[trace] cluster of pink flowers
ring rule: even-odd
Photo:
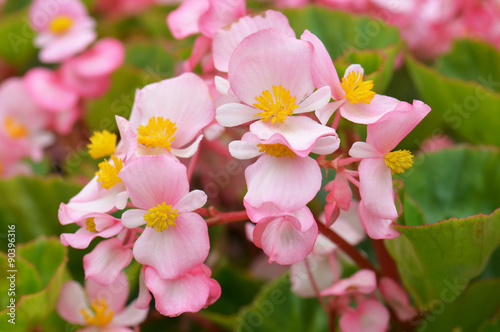
[[[35,0],[30,7],[29,15],[31,26],[37,34],[34,43],[41,49],[39,55],[40,61],[49,64],[60,63],[59,67],[55,69],[40,67],[31,68],[22,78],[11,78],[0,84],[0,177],[8,177],[18,174],[30,173],[30,168],[23,162],[27,158],[39,162],[43,157],[43,149],[54,142],[55,134],[65,135],[69,133],[78,119],[83,115],[85,108],[84,99],[100,97],[106,93],[111,83],[111,74],[124,62],[124,47],[118,40],[107,38],[101,39],[88,49],[90,44],[96,40],[95,22],[88,14],[84,5],[78,0],[59,1],[47,0]]]
[[[293,0],[275,0],[277,7],[300,7],[313,3],[334,9],[340,9],[363,14],[382,19],[388,23],[398,27],[403,38],[412,52],[422,58],[431,59],[449,50],[453,40],[460,38],[471,37],[483,39],[500,49],[500,4],[495,0],[389,0]]]
[[[373,295],[377,287],[391,307],[405,317],[414,314],[407,298],[394,281],[377,281],[374,272],[362,270],[348,279],[341,280],[337,248],[319,235],[317,219],[307,205],[315,198],[322,186],[321,166],[335,169],[336,177],[324,187],[329,192],[324,210],[326,227],[338,228],[353,245],[365,237],[362,229],[373,239],[394,238],[400,234],[391,225],[398,215],[392,184],[392,174],[403,172],[412,165],[412,156],[408,150],[391,151],[431,110],[419,100],[410,104],[373,92],[373,82],[365,80],[363,68],[356,64],[350,65],[340,80],[325,45],[307,29],[298,39],[284,15],[271,10],[247,17],[244,1],[187,1],[169,15],[167,21],[175,37],[182,38],[190,34],[200,33],[185,69],[192,69],[200,60],[204,70],[204,78],[188,72],[137,90],[130,118],[116,117],[121,139],[117,145],[117,135],[105,131],[97,132],[90,138],[89,153],[94,159],[107,158],[100,162],[95,177],[69,202],[60,206],[59,219],[62,224],[75,223],[81,227],[75,234],[61,234],[61,243],[80,249],[87,248],[95,237],[107,238],[84,258],[85,277],[88,281],[87,289],[93,313],[60,312],[63,317],[83,325],[114,326],[113,310],[123,310],[123,298],[119,305],[95,296],[95,287],[105,288],[118,282],[133,258],[142,265],[139,297],[133,304],[138,318],[148,307],[153,294],[157,311],[166,316],[198,311],[219,299],[222,290],[205,263],[210,249],[207,223],[201,215],[208,196],[201,190],[189,190],[189,182],[196,164],[200,142],[207,136],[213,139],[237,126],[242,136],[227,145],[233,158],[256,160],[244,170],[247,189],[243,202],[249,221],[249,237],[269,258],[269,262],[292,266],[292,282],[298,295],[311,296],[311,282],[300,282],[296,272],[320,256],[328,257],[317,270],[322,296],[335,295],[338,309],[342,314],[340,329],[347,331],[376,315],[377,325],[372,331],[384,331],[390,318],[387,309]],[[332,161],[325,158],[338,150],[341,144],[336,129],[341,119],[368,126],[366,142],[356,142],[350,147],[349,156],[342,154]],[[77,301],[63,294],[60,300],[60,308],[70,304],[83,307],[86,302],[80,287],[70,283],[63,291],[79,293]],[[353,199],[352,187],[359,188],[361,200]],[[356,310],[350,307],[351,298],[359,304]]]

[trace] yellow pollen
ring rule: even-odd
[[[342,78],[341,86],[345,93],[345,98],[347,98],[351,104],[357,103],[361,103],[370,104],[370,103],[375,95],[375,92],[371,91],[374,85],[372,80],[364,81],[362,79],[362,75],[358,72],[351,71],[346,77]]]
[[[115,153],[117,137],[116,134],[108,132],[109,131],[105,130],[101,132],[94,132],[90,138],[90,142],[87,146],[90,156],[94,159],[96,159],[104,157],[109,156]]]
[[[8,136],[13,139],[23,138],[28,136],[28,132],[25,126],[24,126],[15,120],[12,116],[9,116],[5,118],[4,122],[4,126]]]
[[[102,298],[98,300],[94,300],[91,306],[91,310],[81,309],[80,312],[83,316],[87,325],[90,325],[102,327],[108,325],[112,321],[114,312],[108,308],[108,303]],[[93,315],[91,314],[93,310]]]
[[[147,226],[152,228],[156,228],[156,232],[161,232],[164,230],[168,229],[169,225],[175,227],[176,227],[175,221],[179,214],[176,209],[172,209],[172,205],[167,205],[164,201],[161,205],[159,204],[155,207],[150,208],[144,216],[144,220],[147,222]]]
[[[413,155],[407,150],[399,150],[388,153],[384,157],[385,163],[391,170],[391,174],[397,174],[402,173],[413,165]]]
[[[254,116],[260,116],[261,119],[266,122],[270,120],[273,124],[278,121],[283,123],[287,116],[289,116],[293,114],[294,109],[298,108],[299,106],[295,104],[296,97],[292,97],[289,90],[284,89],[281,84],[278,87],[272,86],[273,94],[268,90],[263,91],[261,95],[255,98],[258,102],[253,104],[253,106],[263,111]]]
[[[104,161],[98,164],[99,171],[95,173],[98,177],[97,182],[101,182],[101,186],[107,189],[109,189],[122,182],[122,180],[118,177],[118,173],[120,172],[123,167],[123,161],[119,158],[118,158],[113,155],[111,157],[115,165],[110,164],[108,160],[104,160]]]
[[[171,144],[175,139],[174,135],[176,131],[176,124],[172,122],[168,119],[163,119],[163,117],[151,117],[148,122],[147,126],[140,125],[137,130],[138,134],[138,143],[145,145],[147,148],[156,147],[160,147],[167,148],[170,152],[171,148]]]
[[[72,27],[73,23],[73,19],[70,17],[65,15],[61,15],[56,17],[51,21],[49,25],[49,29],[52,33],[57,34],[63,34],[69,30]]]
[[[90,217],[86,219],[86,228],[88,231],[96,233],[97,232],[95,223],[94,219],[95,219],[94,217]]]
[[[295,155],[296,154],[285,145],[278,143],[274,143],[276,144],[257,144],[257,148],[258,146],[260,148],[259,152],[264,152],[268,155],[279,158],[287,156],[292,159]]]

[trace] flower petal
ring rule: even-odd
[[[100,285],[95,282],[91,279],[86,279],[85,284],[85,288],[90,302],[93,302],[95,300],[104,299],[107,303],[110,309],[116,312],[122,311],[125,306],[129,293],[129,283],[128,279],[122,271],[118,276],[112,284],[108,285]]]
[[[232,127],[236,126],[255,120],[255,115],[259,112],[256,108],[248,106],[243,104],[237,103],[228,103],[218,107],[216,113],[216,119],[219,124],[225,127]]]
[[[374,123],[387,113],[393,111],[399,103],[397,99],[390,97],[376,94],[369,104],[359,103],[352,104],[347,100],[340,108],[341,116],[348,120],[355,123],[366,124],[370,124]]]
[[[292,113],[297,114],[311,112],[320,109],[327,105],[331,98],[331,94],[329,86],[325,86],[320,88],[307,97],[304,101],[300,102],[299,107]]]
[[[363,269],[357,272],[348,278],[342,279],[338,281],[332,286],[325,290],[321,292],[322,296],[334,295],[339,296],[353,293],[370,294],[374,292],[377,286],[377,282],[375,272],[371,270]]]
[[[87,309],[88,305],[84,291],[81,285],[74,281],[70,281],[63,284],[59,294],[59,298],[57,304],[57,311],[60,316],[65,320],[71,323],[76,324],[83,325],[85,324],[85,320],[83,316],[80,312],[81,309]]]
[[[396,237],[400,235],[400,233],[392,227],[393,223],[391,219],[386,219],[379,217],[375,215],[370,211],[366,208],[363,201],[361,201],[359,207],[359,216],[363,226],[368,236],[373,239],[391,239]]]
[[[178,202],[176,204],[173,208],[178,210],[179,213],[190,212],[202,207],[207,203],[207,197],[206,193],[200,190],[193,190],[185,196]]]
[[[343,313],[340,319],[339,324],[341,331],[358,332],[363,332],[367,331],[374,332],[384,332],[388,330],[389,326],[390,315],[386,307],[378,301],[374,299],[367,299],[362,302],[358,303],[358,307],[353,311],[347,311]]]
[[[134,326],[139,324],[143,322],[146,318],[149,312],[149,308],[140,309],[135,306],[136,302],[137,301],[133,301],[132,303],[127,306],[124,310],[120,312],[115,314],[111,323],[110,324],[117,326]]]

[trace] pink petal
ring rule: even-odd
[[[118,234],[123,228],[123,227],[119,220],[113,217],[108,215],[94,214],[89,214],[83,217],[83,220],[90,217],[95,217],[94,221],[96,224],[96,230],[99,219],[106,222],[106,227],[98,232],[92,232],[87,230],[85,226],[81,228],[74,233],[64,233],[60,235],[62,245],[69,245],[74,248],[81,249],[87,248],[91,241],[96,237],[110,238]]]
[[[30,23],[35,30],[38,31],[45,30],[53,17],[61,15],[66,15],[76,19],[86,18],[88,14],[85,6],[80,0],[69,0],[61,1],[56,4],[51,0],[34,0],[29,9],[29,17]]]
[[[139,309],[148,309],[152,297],[149,291],[146,286],[145,281],[144,273],[147,266],[143,266],[140,273],[139,278],[139,292],[137,300],[135,302],[135,307]]]
[[[78,75],[82,77],[91,78],[95,79],[107,75],[109,75],[115,70],[122,65],[125,55],[125,50],[123,45],[119,40],[112,38],[102,38],[92,48],[83,54],[71,60],[73,66]]]
[[[340,141],[337,135],[333,136],[327,136],[321,137],[316,141],[311,150],[311,152],[316,154],[325,155],[330,154],[337,150],[340,144]]]
[[[63,284],[59,294],[59,298],[57,304],[57,311],[60,316],[65,320],[71,323],[75,324],[84,325],[85,323],[84,318],[79,311],[82,309],[88,309],[88,305],[84,291],[81,285],[74,281],[70,281]]]
[[[72,61],[68,61],[61,66],[59,71],[61,79],[62,84],[67,87],[77,92],[80,96],[85,97],[97,97],[102,95],[106,93],[109,88],[111,81],[110,77],[106,76],[88,78],[80,76],[75,70],[74,66]]]
[[[124,310],[120,312],[115,314],[111,323],[110,324],[117,326],[133,326],[137,325],[141,323],[146,319],[149,312],[149,308],[144,309],[140,309],[135,306],[136,302],[137,301],[133,301],[132,303],[127,306]]]
[[[209,9],[209,0],[186,0],[176,9],[169,13],[167,17],[167,24],[174,38],[178,39],[182,39],[190,35],[200,32],[198,21],[203,13]]]
[[[266,90],[272,91],[272,87],[282,85],[294,97],[299,101],[314,91],[314,85],[312,80],[310,64],[312,53],[312,47],[309,43],[296,39],[276,30],[268,29],[259,31],[247,37],[238,45],[230,59],[228,73],[231,89],[238,98],[248,105],[252,105],[256,102],[255,98],[261,95]],[[265,52],[256,52],[256,50],[265,50]]]
[[[358,168],[359,174],[360,186],[359,188],[362,200],[367,210],[369,211],[375,216],[386,219],[394,220],[398,215],[394,201],[394,196],[391,171],[387,166],[383,158],[369,158],[362,160]]]
[[[181,199],[173,208],[178,210],[179,213],[190,212],[202,207],[206,204],[207,200],[207,196],[204,191],[198,190],[193,190]]]
[[[257,208],[267,202],[273,203],[280,209],[284,211],[294,211],[303,207],[312,200],[319,190],[321,185],[321,172],[317,162],[313,159],[308,157],[304,158],[296,157],[292,159],[285,157],[279,158],[263,155],[253,164],[246,168],[245,175],[248,191],[244,199],[251,205]]]
[[[282,217],[286,217],[287,219],[291,221],[295,228],[299,229],[302,233],[308,230],[315,224],[315,220],[310,210],[306,207],[302,207],[301,209],[294,211],[283,211],[279,209],[272,203],[267,203],[263,204],[260,208],[256,208],[252,206],[245,201],[244,204],[250,220],[255,223],[263,223],[271,219],[272,220]]]
[[[379,288],[385,301],[396,314],[399,321],[407,321],[416,316],[418,311],[410,305],[408,295],[402,287],[392,279],[386,277],[382,277],[379,282]]]
[[[251,159],[257,157],[263,153],[258,151],[261,149],[254,143],[241,140],[242,141],[234,141],[230,143],[228,147],[231,154],[234,158],[242,160]]]
[[[383,158],[384,154],[378,151],[371,145],[364,142],[355,142],[351,147],[349,151],[349,155],[355,158]]]
[[[153,156],[142,156],[133,160],[119,172],[119,176],[123,181],[126,187],[132,202],[136,207],[147,210],[155,206],[164,202],[168,205],[176,204],[181,198],[188,194],[189,190],[189,185],[186,172],[186,167],[182,164],[170,157],[165,155],[155,155]],[[165,172],[166,169],[170,171]]]
[[[344,95],[344,91],[340,85],[340,81],[332,60],[326,48],[319,38],[306,29],[300,38],[302,40],[310,42],[314,47],[312,62],[312,73],[315,86],[318,88],[325,86],[329,86],[331,89],[332,97],[337,100],[342,99]]]
[[[331,98],[331,94],[329,86],[325,86],[320,88],[314,92],[299,104],[299,108],[295,109],[293,114],[298,114],[310,112],[320,109],[327,105]]]
[[[384,219],[375,215],[364,206],[364,202],[361,200],[359,207],[359,216],[363,226],[366,232],[370,238],[375,239],[391,239],[396,237],[400,235],[400,233],[392,227],[393,221],[390,219]]]
[[[235,21],[240,17],[244,16],[246,9],[246,0],[209,0],[210,5],[208,10],[201,15],[199,22],[200,30],[202,34],[210,38],[213,38],[214,34],[221,28]]]
[[[146,284],[155,297],[156,303],[156,309],[163,315],[173,317],[185,312],[197,312],[207,305],[213,285],[201,266],[197,266],[191,270],[175,279],[162,279],[159,273],[154,269],[150,267],[146,268],[145,275]]]
[[[315,121],[305,116],[290,116],[282,123],[278,122],[274,124],[270,122],[258,121],[250,125],[250,132],[261,139],[263,144],[270,144],[279,143],[287,145],[300,157],[306,157],[310,153],[318,139],[327,136],[332,136],[336,138],[330,148],[331,152],[335,151],[339,146],[340,142],[334,129],[326,126],[321,125]]]
[[[198,137],[202,129],[211,123],[215,115],[214,105],[207,86],[200,77],[192,73],[185,73],[179,76],[148,85],[142,89],[140,98],[136,101],[138,107],[142,113],[140,123],[134,123],[131,116],[130,123],[136,130],[139,125],[145,125],[152,116],[161,116],[168,119],[176,124],[175,139],[172,144],[172,148],[181,148]]]
[[[255,227],[253,235],[256,245],[262,248],[269,258],[269,262],[275,262],[282,265],[288,265],[296,263],[302,260],[311,253],[316,239],[318,235],[318,229],[315,222],[306,232],[302,232],[293,226],[293,222],[285,216],[271,220],[266,222],[258,223]]]
[[[131,263],[133,255],[131,250],[123,247],[123,243],[118,238],[113,238],[108,240],[100,242],[92,251],[92,252],[84,256],[83,260],[85,273],[85,279],[89,278],[99,284],[105,285],[109,285],[117,279],[121,271]]]
[[[63,85],[56,73],[45,68],[33,68],[26,73],[23,79],[28,93],[38,105],[50,111],[58,112],[67,110],[75,106],[79,98],[75,91],[69,89]]]
[[[358,212],[359,203],[356,201],[352,201],[349,211],[341,211],[338,218],[335,222],[330,228],[336,232],[337,234],[341,234],[344,239],[351,245],[356,245],[366,238],[366,234],[365,233],[359,217]]]
[[[354,311],[346,312],[341,317],[339,322],[340,330],[343,332],[383,332],[388,330],[390,317],[388,310],[379,301],[372,299],[367,299],[362,302]]]
[[[137,146],[137,137],[134,132],[128,120],[124,119],[125,118],[119,116],[115,116],[115,118],[120,134],[121,139],[117,147],[116,155],[126,161],[131,159],[135,154]]]
[[[116,312],[121,312],[125,306],[128,297],[129,291],[129,281],[124,273],[120,273],[116,279],[112,284],[104,286],[98,284],[91,279],[86,279],[85,284],[85,288],[87,292],[90,302],[93,302],[95,300],[104,299],[107,303],[110,309]]]
[[[162,232],[157,232],[155,228],[147,227],[135,243],[133,251],[135,259],[142,264],[154,267],[161,277],[171,279],[176,278],[202,263],[208,256],[209,248],[208,229],[205,220],[195,213],[189,212],[179,214],[176,221],[177,227],[170,227]]]
[[[216,119],[219,124],[225,127],[232,127],[240,125],[251,121],[256,120],[255,116],[259,111],[253,107],[238,103],[229,103],[219,106],[216,111]]]
[[[390,97],[376,94],[369,104],[359,103],[352,104],[346,100],[340,108],[341,116],[354,123],[367,124],[372,124],[378,120],[387,113],[393,111],[399,103],[397,99]]]
[[[339,296],[353,293],[370,294],[374,292],[376,288],[377,284],[375,272],[371,270],[363,269],[357,272],[348,278],[337,281],[334,285],[327,289],[321,292],[322,296],[334,295]]]
[[[342,100],[335,101],[328,104],[324,107],[320,109],[316,110],[315,114],[318,119],[322,125],[326,125],[330,118],[333,114],[339,107],[345,103],[345,99],[340,99]]]
[[[308,271],[307,272],[306,259],[307,261],[312,275],[317,286],[320,291],[325,289],[332,285],[339,277],[339,273],[341,268],[341,264],[337,259],[330,255],[317,255],[311,254],[300,262],[293,264],[290,268],[290,272],[291,290],[296,294],[302,297],[315,297],[316,295],[315,291],[311,283]]]
[[[171,149],[171,153],[175,156],[181,158],[189,158],[193,156],[198,150],[199,146],[200,143],[203,138],[203,135],[199,135],[195,141],[185,148],[179,149],[173,148]]]
[[[393,111],[388,113],[375,123],[368,126],[367,131],[367,143],[372,145],[384,154],[389,152],[396,147],[403,138],[416,127],[416,126],[431,110],[429,106],[418,100],[414,100],[412,105],[401,101]]]
[[[58,36],[54,38],[41,49],[39,56],[40,61],[46,63],[57,63],[68,59],[78,53],[83,51],[97,38],[97,34],[93,29],[74,29],[61,36]]]
[[[288,23],[288,19],[281,12],[270,10],[268,10],[257,15],[247,16],[241,18],[224,29],[219,29],[215,34],[213,38],[213,55],[215,68],[222,72],[227,72],[231,55],[240,42],[246,37],[260,30],[269,29],[275,29],[280,31],[291,37],[295,37],[295,33]]]

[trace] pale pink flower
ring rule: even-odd
[[[271,203],[267,203],[258,208],[252,206],[245,202],[245,206],[249,217],[252,222],[256,223],[253,233],[253,240],[255,245],[263,250],[269,258],[269,263],[274,262],[283,265],[288,265],[296,263],[302,260],[311,253],[318,234],[318,229],[314,217],[309,209],[305,206],[295,211],[283,211],[279,209]]]
[[[132,251],[128,245],[124,245],[121,239],[117,238],[111,238],[111,239],[100,242],[90,253],[85,255],[83,259],[85,278],[90,279],[101,285],[108,285],[113,283],[119,276],[122,270],[131,263],[133,256]]]
[[[192,211],[203,206],[207,198],[206,194],[199,190],[189,191],[189,185],[186,172],[186,167],[171,157],[164,155],[144,156],[132,160],[119,174],[125,185],[132,202],[137,209],[131,209],[124,212],[122,216],[122,222],[126,228],[135,228],[145,224],[145,229],[134,244],[133,252],[136,260],[141,264],[152,266],[162,278],[174,279],[201,264],[207,258],[209,250],[208,228],[206,223],[202,217]]]
[[[138,149],[138,155],[163,153],[183,158],[191,157],[197,151],[199,143],[203,137],[200,132],[213,121],[215,112],[213,101],[203,80],[195,74],[185,73],[177,77],[148,85],[142,89],[137,91],[134,106],[130,117],[129,124],[137,135]]]
[[[339,296],[358,293],[363,294],[371,294],[376,290],[377,284],[376,276],[374,271],[365,269],[363,269],[358,271],[349,278],[342,279],[334,283],[332,286],[321,292],[321,295],[324,296],[332,295]]]
[[[38,34],[35,39],[35,45],[41,48],[39,55],[41,61],[47,63],[55,63],[63,61],[84,50],[94,41],[97,35],[94,30],[95,22],[88,14],[86,9],[82,2],[78,0],[70,0],[54,2],[53,0],[35,0],[30,7],[29,15],[30,23],[33,28]]]
[[[0,148],[5,159],[13,161],[28,156],[37,161],[41,160],[43,156],[43,149],[54,142],[54,136],[46,130],[48,123],[48,116],[27,94],[27,89],[22,79],[18,78],[9,78],[0,84]]]
[[[365,299],[358,303],[357,308],[342,313],[339,323],[340,330],[343,332],[383,332],[389,330],[390,314],[386,307],[376,299]]]
[[[255,123],[264,122],[269,126],[280,124],[286,126],[292,133],[295,129],[295,122],[287,124],[288,120],[295,117],[291,115],[314,111],[326,105],[331,97],[329,86],[320,87],[316,92],[311,73],[312,47],[310,43],[299,40],[273,28],[256,32],[245,38],[235,49],[230,59],[228,69],[228,77],[231,91],[243,103],[230,103],[220,106],[217,110],[216,119],[223,126],[230,127],[256,120],[256,117],[261,118]],[[308,139],[314,132],[303,138]]]
[[[139,309],[135,307],[134,302],[125,307],[129,292],[129,283],[125,274],[121,273],[112,284],[105,286],[100,285],[90,280],[86,280],[85,285],[85,291],[78,282],[72,281],[66,282],[61,289],[57,305],[57,312],[63,319],[71,323],[83,326],[83,328],[77,330],[77,332],[134,332],[134,329],[128,328],[138,325],[145,320],[148,313],[148,309]]]
[[[400,150],[391,152],[399,143],[430,111],[430,107],[420,101],[415,100],[412,105],[401,101],[395,110],[385,115],[375,123],[367,126],[367,137],[366,142],[355,142],[348,153],[353,157],[362,159],[358,169],[359,173],[361,202],[359,211],[362,222],[369,236],[376,239],[397,237],[400,233],[391,227],[393,221],[398,215],[394,201],[394,196],[391,173],[401,173],[412,165],[412,156],[408,150]]]
[[[221,296],[221,288],[217,281],[211,278],[211,271],[206,265],[202,264],[195,267],[174,279],[170,279],[162,278],[158,272],[153,267],[149,266],[145,267],[144,278],[144,283],[154,296],[156,304],[155,305],[156,309],[163,315],[172,317],[177,316],[185,312],[197,312],[215,302]]]
[[[398,102],[395,98],[376,94],[372,91],[373,85],[373,81],[363,81],[364,70],[359,64],[352,65],[347,68],[341,82],[338,76],[329,54],[322,42],[312,33],[307,30],[301,36],[302,40],[310,42],[314,47],[314,51],[312,59],[312,76],[317,89],[328,85],[331,89],[332,96],[335,101],[316,111],[316,115],[322,124],[326,124],[329,119],[334,112],[339,109],[341,115],[348,120],[357,123],[366,124],[375,122],[385,114],[394,109]]]
[[[90,50],[63,63],[60,69],[61,80],[63,85],[75,91],[82,97],[99,97],[106,93],[110,85],[111,81],[110,75],[123,63],[125,54],[124,46],[118,40],[110,38],[105,38],[96,43]]]

